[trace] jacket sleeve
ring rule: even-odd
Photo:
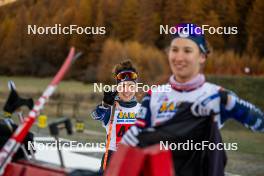
[[[140,128],[146,128],[151,127],[151,112],[150,105],[151,93],[147,93],[149,94],[146,94],[142,100],[141,105],[141,106],[137,115],[137,119],[135,125]]]
[[[239,98],[239,97],[234,94],[230,93],[229,94],[229,101],[227,105],[225,106],[221,106],[221,121],[224,121],[228,119],[228,118],[232,118],[241,123],[246,127],[252,129],[250,130],[255,131],[264,132],[264,115],[262,111],[257,107],[251,103]]]

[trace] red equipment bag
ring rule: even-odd
[[[20,161],[18,162],[13,162],[8,164],[6,168],[3,176],[44,176],[66,176],[67,174],[66,170],[61,169],[61,168],[49,166],[50,165],[37,163],[35,164],[30,162],[24,161]]]
[[[175,176],[173,164],[171,151],[167,150],[160,150],[159,145],[151,146],[143,149],[136,147],[131,147],[120,144],[118,148],[118,151],[114,153],[112,157],[104,175],[107,176],[123,176],[124,174],[127,176]]]

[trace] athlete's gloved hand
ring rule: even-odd
[[[220,93],[214,93],[216,94],[206,95],[201,97],[196,101],[195,101],[191,107],[191,111],[194,116],[208,116],[215,115],[220,113],[220,108],[221,98]]]
[[[111,105],[112,106],[114,104],[115,98],[117,94],[117,91],[106,91],[108,92],[105,91],[104,93],[103,102],[107,104],[107,105]]]
[[[137,127],[133,125],[134,126],[131,126],[123,136],[121,142],[123,144],[135,147],[136,146],[138,145],[139,141],[137,137],[142,130]]]

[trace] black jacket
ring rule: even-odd
[[[188,141],[193,144],[197,143],[201,143],[203,141],[208,141],[208,143],[222,143],[222,139],[216,123],[209,117],[197,117],[193,116],[190,110],[191,103],[183,103],[178,107],[178,111],[172,119],[166,122],[166,123],[154,128],[155,130],[154,132],[144,131],[138,136],[140,142],[139,146],[144,147],[154,144],[160,143],[160,141],[171,143],[185,143]],[[224,150],[215,150],[211,151],[207,148],[204,150],[182,150],[172,150],[175,172],[177,176],[224,176],[224,169],[226,164],[227,158]]]

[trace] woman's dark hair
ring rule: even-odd
[[[114,66],[113,70],[113,74],[116,75],[121,72],[126,70],[131,71],[137,72],[135,67],[133,65],[131,60],[127,60],[123,61],[120,63]]]

